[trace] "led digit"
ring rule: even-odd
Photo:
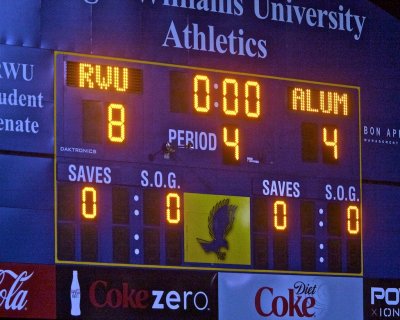
[[[238,95],[238,84],[236,79],[233,79],[225,78],[223,82],[223,109],[225,114],[231,116],[236,116],[238,112],[239,108]],[[231,89],[229,91],[229,88],[233,88]]]
[[[301,111],[304,111],[309,108],[309,107],[311,103],[311,96],[309,90],[305,90],[301,88],[293,88],[292,91],[292,110],[298,110],[299,107]]]
[[[194,78],[194,109],[198,112],[203,113],[207,113],[210,109],[210,82],[208,77],[204,75],[196,75]],[[200,92],[199,94],[200,88],[202,89],[202,93],[204,97],[204,102],[200,103]]]
[[[335,92],[334,92],[333,96],[334,114],[337,115],[339,114],[339,106],[340,108],[341,106],[343,115],[346,116],[348,115],[348,96],[349,95],[345,94],[340,95],[339,93]]]
[[[360,221],[359,208],[356,206],[349,206],[347,209],[347,230],[349,234],[354,235],[359,234],[360,228]]]
[[[286,230],[287,226],[287,206],[285,202],[283,201],[279,201],[279,200],[274,202],[274,226],[276,230],[282,231]]]
[[[329,114],[332,112],[333,108],[333,94],[332,92],[328,92],[327,95],[327,100],[325,103],[325,93],[326,92],[322,91],[320,93],[320,108],[323,114],[324,113]]]
[[[333,114],[337,116],[349,116],[350,102],[348,93],[343,93],[305,88],[297,87],[294,88],[289,88],[289,107],[291,110],[298,111],[324,114],[329,115]]]
[[[120,70],[121,68],[118,67],[114,67],[114,86],[115,90],[119,92],[123,92],[127,91],[129,83],[128,80],[128,68],[122,68],[122,81],[120,79]]]
[[[90,88],[94,88],[94,83],[91,79],[91,77],[94,72],[94,70],[91,64],[85,63],[80,63],[79,66],[79,87],[83,88],[87,87],[86,86]]]
[[[223,140],[226,147],[233,148],[233,157],[235,161],[239,161],[240,157],[239,148],[239,129],[237,128],[234,129],[234,136],[232,141],[230,137],[229,138],[228,127],[224,127],[223,130]]]
[[[105,90],[107,90],[109,88],[113,81],[113,68],[110,66],[106,66],[106,75],[102,75],[102,67],[99,65],[95,65],[95,76],[96,82],[100,89]]]
[[[245,112],[247,117],[252,118],[258,118],[260,115],[261,104],[260,99],[260,85],[258,82],[254,81],[247,81],[245,85]],[[252,100],[253,102],[253,108],[251,108]],[[254,110],[250,112],[250,109]]]
[[[328,138],[328,127],[323,127],[323,141],[326,147],[332,148],[332,157],[334,160],[338,160],[338,130],[335,128],[330,128],[333,129],[331,134],[329,134],[330,137]]]
[[[112,142],[120,143],[124,142],[125,138],[125,107],[121,104],[111,103],[108,107],[108,139]]]
[[[82,190],[81,198],[82,202],[82,216],[87,219],[91,219],[92,220],[96,218],[97,214],[97,192],[95,188],[93,187],[84,187]]]
[[[178,224],[180,221],[181,211],[180,196],[176,193],[168,193],[166,197],[166,218],[169,224]]]

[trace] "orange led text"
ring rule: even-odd
[[[329,115],[331,114],[341,116],[349,116],[349,97],[347,93],[341,93],[329,91],[319,90],[313,90],[296,87],[294,88],[290,88],[290,105],[291,109],[295,111],[299,111],[315,113],[320,113]]]
[[[79,63],[79,87],[84,88],[96,89],[105,90],[111,90],[119,92],[126,92],[129,86],[128,68],[114,66],[102,65],[87,63]]]

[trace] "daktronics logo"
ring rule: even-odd
[[[121,288],[111,287],[107,281],[99,280],[92,283],[89,289],[89,299],[92,305],[97,308],[121,308],[142,309],[146,309],[150,308],[156,310],[194,310],[201,311],[208,310],[209,301],[206,293],[202,291],[195,292],[189,291],[178,292],[173,290],[171,291],[139,289],[131,288],[127,282],[123,282]]]
[[[19,311],[24,310],[27,304],[28,300],[27,301],[28,290],[23,290],[24,284],[32,277],[33,273],[28,274],[28,272],[24,271],[18,274],[10,270],[0,270],[0,311],[3,307],[7,311]],[[8,286],[5,289],[4,286]]]
[[[289,288],[286,295],[276,295],[273,288],[265,286],[258,289],[255,296],[255,307],[258,314],[266,318],[271,316],[280,317],[294,317],[309,318],[314,317],[315,313],[313,309],[316,304],[315,294],[317,289],[316,285],[312,286],[303,282],[299,281],[294,284],[293,288]]]

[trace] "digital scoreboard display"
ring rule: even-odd
[[[345,274],[362,275],[362,230],[360,120],[360,88],[354,86],[285,78],[241,72],[58,52],[55,56],[55,116],[56,262],[169,268],[293,272]]]

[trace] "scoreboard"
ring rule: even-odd
[[[399,20],[368,0],[189,0],[19,0],[0,4],[0,318],[63,319],[189,319],[254,320],[267,319],[360,320],[397,319],[400,315],[399,231],[400,227],[400,117]]]
[[[56,180],[57,258],[59,262],[93,262],[128,265],[169,266],[189,268],[213,268],[362,274],[361,235],[362,231],[360,140],[360,91],[359,87],[256,74],[123,59],[114,59],[58,52],[55,59],[56,119]]]

